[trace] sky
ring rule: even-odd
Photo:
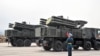
[[[19,22],[26,21],[26,22],[31,24],[34,25],[39,24],[40,18],[44,18],[46,19],[52,16],[58,16],[63,15],[65,19],[66,18],[69,17],[69,19],[74,20],[84,20],[88,22],[89,23],[84,26],[87,27],[100,28],[100,21],[99,23],[100,19],[100,0],[0,0],[0,32],[3,32],[4,34],[4,30],[8,29],[9,22],[10,23]]]

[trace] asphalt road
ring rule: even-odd
[[[42,47],[38,47],[34,44],[33,43],[31,47],[11,47],[9,44],[9,47],[7,43],[0,43],[0,56],[68,56],[67,52],[62,51],[64,52],[58,52],[48,51],[44,51]],[[80,49],[76,51],[74,49],[73,52],[72,56],[100,56],[100,51],[96,51],[92,49],[91,51],[85,51],[81,49],[83,48],[80,48]]]

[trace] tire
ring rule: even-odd
[[[43,43],[43,47],[45,51],[49,51],[51,48],[51,43],[48,41],[44,40]]]
[[[43,47],[45,51],[48,51],[52,48],[49,46],[43,46]]]
[[[63,50],[66,51],[67,51],[67,44],[65,40],[63,43]]]
[[[24,46],[24,41],[21,39],[17,39],[16,44],[19,48],[20,47]]]
[[[63,45],[61,41],[55,41],[54,45],[53,46],[53,50],[56,51],[62,51],[63,49]]]
[[[24,42],[24,46],[31,46],[31,40],[27,39],[25,39]]]
[[[91,46],[92,46],[90,41],[86,41],[84,44],[83,49],[86,50],[91,50]]]
[[[11,42],[11,46],[13,46],[13,47],[17,45],[12,41]]]
[[[76,45],[72,48],[74,48],[74,50],[78,50],[79,46]]]
[[[94,50],[100,50],[100,43],[96,41],[94,45]]]
[[[40,47],[41,45],[41,44],[40,40],[36,40],[36,45]]]
[[[10,42],[13,47],[16,46],[16,41],[12,39]]]

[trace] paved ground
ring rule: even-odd
[[[58,52],[48,51],[44,51],[42,47],[38,47],[34,44],[33,43],[31,47],[11,47],[9,44],[9,47],[7,43],[0,43],[0,56],[67,56],[67,52]],[[90,50],[92,51],[84,51],[80,48],[81,49],[77,51],[73,50],[73,56],[100,56],[100,51]]]

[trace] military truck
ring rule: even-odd
[[[36,37],[35,36],[35,28],[40,27],[40,25],[34,25],[26,24],[26,22],[18,23],[20,22],[15,22],[15,24],[10,23],[9,26],[9,28],[12,28],[5,31],[5,36],[7,37],[8,41],[9,42],[10,42],[12,46],[31,46],[32,41],[33,42],[37,42],[35,41],[40,38]]]
[[[66,51],[67,49],[66,38],[67,40],[66,33],[67,32],[69,32],[73,34],[73,40],[74,38],[73,47],[76,51],[79,47],[81,47],[85,50],[91,50],[91,48],[94,48],[94,50],[99,50],[100,48],[100,29],[96,28],[83,28],[84,25],[88,23],[86,21],[78,20],[71,20],[63,18],[63,16],[53,16],[47,19],[41,19],[40,23],[42,23],[40,24],[45,26],[43,27],[39,27],[35,28],[35,36],[37,37],[41,37],[43,39],[42,44],[42,48],[43,46],[44,50],[48,51],[52,49],[55,51],[64,51],[62,50]]]

